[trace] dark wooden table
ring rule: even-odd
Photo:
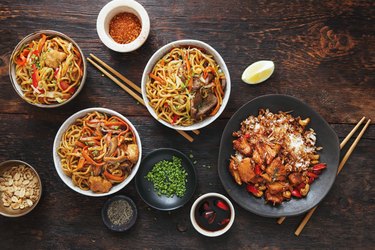
[[[275,219],[263,218],[246,211],[235,203],[236,219],[231,231],[219,238],[206,238],[195,231],[189,220],[189,213],[193,200],[201,194],[213,191],[226,194],[217,174],[217,160],[221,133],[232,114],[242,105],[253,98],[265,94],[280,93],[294,96],[309,104],[329,122],[341,140],[362,116],[375,119],[375,7],[374,1],[257,1],[223,0],[201,1],[140,1],[148,12],[151,20],[151,33],[145,44],[134,53],[122,54],[111,51],[102,44],[96,32],[96,17],[107,1],[46,1],[19,1],[0,1],[0,4],[0,160],[21,159],[33,165],[41,175],[44,191],[40,203],[32,213],[20,218],[0,217],[0,249],[38,248],[79,249],[92,248],[109,249],[132,248],[214,248],[375,248],[375,127],[372,123],[334,184],[330,192],[320,205],[300,237],[296,237],[293,233],[303,216],[288,218],[283,225],[277,225]],[[138,104],[116,85],[90,65],[85,87],[76,100],[60,108],[42,109],[32,106],[21,100],[12,88],[8,75],[9,57],[15,45],[26,35],[41,29],[53,29],[69,35],[81,46],[85,55],[94,53],[139,85],[143,69],[151,55],[161,46],[177,39],[190,38],[205,41],[217,49],[227,63],[232,79],[232,94],[226,109],[219,119],[202,131],[193,143],[189,143],[175,132],[163,126],[152,118],[144,107]],[[58,177],[52,160],[52,145],[56,132],[65,119],[74,113],[86,107],[106,107],[120,112],[133,122],[141,135],[144,155],[159,147],[173,147],[187,154],[192,153],[197,161],[198,187],[192,200],[186,206],[171,212],[162,212],[148,207],[136,192],[134,181],[117,194],[125,194],[134,199],[139,210],[139,217],[134,228],[125,233],[112,233],[103,224],[100,213],[107,197],[97,198],[86,197],[72,191]],[[244,69],[253,62],[266,58],[275,62],[276,70],[269,80],[259,85],[251,86],[243,83],[240,78]]]

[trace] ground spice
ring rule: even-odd
[[[135,40],[139,35],[142,29],[140,21],[137,16],[131,13],[125,12],[118,14],[111,19],[109,26],[109,33],[112,38],[118,43],[122,44],[126,44],[131,42]]]
[[[129,222],[133,215],[133,211],[131,206],[127,201],[123,200],[117,200],[113,202],[108,206],[107,215],[111,223],[115,225],[123,225]]]

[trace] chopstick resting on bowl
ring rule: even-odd
[[[141,88],[140,88],[135,84],[127,78],[117,71],[111,67],[92,53],[89,54],[92,58],[87,58],[88,61],[95,67],[125,91],[129,94],[140,103],[145,106],[144,100],[140,97],[141,93]],[[194,141],[194,138],[192,137],[184,131],[179,130],[175,130],[189,141],[192,142]],[[199,135],[201,131],[197,130],[193,130],[192,132],[197,135]],[[127,84],[129,86],[127,86],[123,83],[117,79],[118,78]],[[133,88],[136,92],[132,91]],[[131,88],[127,87],[130,86]]]
[[[341,161],[339,165],[337,175],[340,173],[344,166],[344,165],[354,150],[356,146],[366,130],[369,125],[371,121],[371,119],[369,119],[356,138]],[[299,236],[314,212],[318,206],[313,207],[315,208],[310,209],[303,219],[295,232],[295,236]],[[340,144],[340,149],[342,149],[353,135],[358,129],[365,119],[365,117],[363,117],[350,132]],[[277,224],[282,224],[286,217],[282,217],[277,220]]]

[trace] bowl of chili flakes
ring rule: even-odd
[[[134,0],[113,0],[104,6],[99,13],[97,20],[97,32],[101,41],[111,50],[119,52],[132,52],[142,46],[147,39],[150,31],[150,20],[147,12],[143,6]]]

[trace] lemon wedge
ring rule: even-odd
[[[257,84],[262,82],[266,80],[273,74],[274,70],[275,67],[273,62],[272,61],[262,60],[263,61],[258,61],[254,63],[247,67],[243,73],[241,78],[245,83],[252,84]]]

